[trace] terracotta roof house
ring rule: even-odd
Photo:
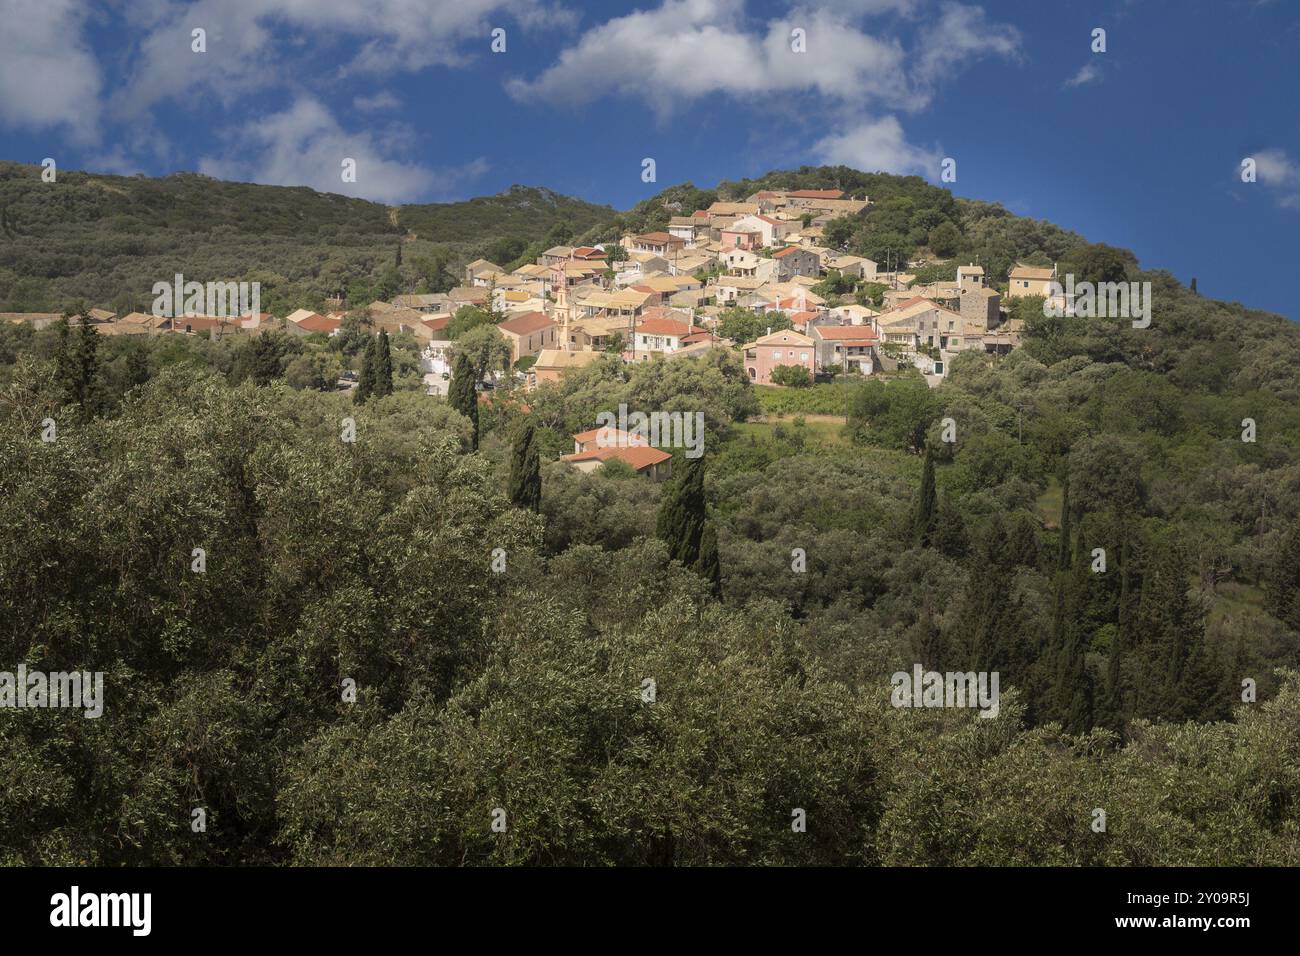
[[[1056,277],[1056,267],[1038,267],[1017,263],[1009,273],[1008,298],[1031,296],[1042,296],[1046,298],[1049,294],[1049,286]]]
[[[778,263],[777,276],[780,281],[787,281],[795,276],[816,277],[820,274],[820,257],[810,250],[796,246],[788,246],[772,254],[773,258]]]
[[[517,315],[498,323],[496,327],[505,337],[511,348],[511,362],[517,362],[522,358],[536,355],[544,349],[554,347],[557,343],[557,327],[553,320],[543,312],[535,311]]]
[[[612,459],[624,462],[639,473],[648,475],[655,480],[661,480],[670,477],[672,455],[659,449],[643,445],[630,445],[628,446],[597,448],[569,455],[562,456],[561,460],[584,472],[591,472],[603,467],[606,462]]]
[[[599,448],[649,446],[649,440],[636,432],[626,431],[613,426],[603,426],[573,435],[575,446],[575,455]]]
[[[647,252],[657,255],[670,257],[674,251],[682,249],[685,244],[685,240],[679,236],[673,235],[668,232],[658,231],[639,235],[631,235],[624,237],[622,244],[628,251]]]
[[[447,294],[452,310],[466,305],[487,306],[490,291],[486,287],[478,286],[458,286],[450,290]]]
[[[538,264],[546,266],[555,264],[570,260],[574,248],[565,246],[555,246],[544,251],[538,259]]]
[[[879,338],[875,330],[869,325],[813,325],[808,330],[808,334],[815,344],[819,370],[825,371],[834,368],[854,367],[862,374],[871,375],[876,369],[875,347],[879,344]]]
[[[793,330],[780,330],[763,336],[753,342],[743,346],[744,364],[751,382],[758,384],[770,384],[772,370],[781,365],[796,365],[806,368],[811,376],[816,372],[815,342],[809,336]]]
[[[946,348],[949,335],[963,335],[964,320],[960,314],[922,297],[916,297],[901,304],[896,308],[877,317],[876,326],[883,342],[897,344],[909,349],[915,349],[920,345]]]
[[[452,317],[449,313],[444,315],[432,316],[421,320],[423,325],[436,335],[436,334],[444,331],[450,323]]]
[[[689,314],[672,309],[652,308],[635,325],[633,346],[624,356],[638,361],[647,360],[653,353],[670,354],[702,338],[711,338],[708,330],[692,324]]]
[[[464,274],[466,285],[475,286],[486,285],[493,274],[500,274],[505,271],[499,266],[487,260],[479,258],[466,265]]]
[[[584,367],[602,358],[605,352],[590,350],[585,351],[547,348],[539,352],[536,361],[529,370],[527,388],[532,389],[549,382],[558,382],[568,369]]]
[[[329,335],[334,334],[341,326],[342,322],[305,310],[299,310],[289,316],[286,329],[291,332],[296,330],[303,334],[307,334],[319,332]]]

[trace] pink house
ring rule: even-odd
[[[750,250],[763,248],[762,233],[758,229],[736,228],[726,228],[721,231],[721,246],[723,250],[730,249],[739,249]]]
[[[816,350],[814,341],[808,336],[793,330],[783,330],[770,333],[744,346],[744,364],[751,382],[758,384],[770,384],[772,370],[781,365],[797,365],[806,368],[811,376],[816,371]]]

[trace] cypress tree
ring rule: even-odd
[[[354,394],[354,398],[357,403],[364,403],[375,393],[375,384],[377,349],[377,337],[371,336],[362,357],[357,387]]]
[[[1069,494],[1069,483],[1068,478],[1063,482],[1063,491],[1060,527],[1060,539],[1058,549],[1058,567],[1062,570],[1069,570],[1071,563],[1071,520]]]
[[[464,353],[457,353],[453,363],[453,373],[448,392],[449,402],[454,409],[469,419],[472,425],[471,444],[472,450],[477,451],[479,443],[479,426],[476,378],[472,364]]]
[[[1139,608],[1136,624],[1142,643],[1141,659],[1144,679],[1137,688],[1135,713],[1147,718],[1178,720],[1185,711],[1180,699],[1184,686],[1184,676],[1188,661],[1204,634],[1205,612],[1199,600],[1188,595],[1189,570],[1178,550],[1168,543],[1162,545],[1151,565],[1150,572],[1143,575]]]
[[[914,543],[928,548],[933,534],[937,500],[934,463],[932,449],[926,446],[921,483],[914,510],[912,527]]]
[[[1107,663],[1107,677],[1104,692],[1098,707],[1097,721],[1100,726],[1122,735],[1125,723],[1124,700],[1122,681],[1122,664],[1131,625],[1129,541],[1127,528],[1125,528],[1120,557],[1120,595],[1117,610],[1117,624]]]
[[[525,419],[518,431],[512,450],[509,484],[509,494],[513,504],[536,512],[540,511],[541,491],[540,458],[536,442],[535,425],[530,417]]]
[[[126,363],[127,377],[128,383],[132,387],[144,384],[149,381],[151,376],[147,353],[144,347],[137,345],[128,352]]]
[[[667,487],[657,518],[656,535],[668,545],[670,559],[678,560],[690,568],[698,561],[705,520],[705,506],[703,482],[703,457],[686,458],[681,474]]]
[[[716,528],[712,521],[706,521],[701,535],[700,550],[699,555],[695,563],[695,570],[705,578],[710,584],[710,591],[715,598],[721,598],[721,573]]]
[[[1300,631],[1300,523],[1288,529],[1264,575],[1265,609],[1293,630]]]
[[[78,393],[76,362],[74,357],[69,324],[69,316],[65,314],[55,325],[56,341],[54,356],[55,364],[55,378],[60,390],[63,403],[68,405],[76,404]]]
[[[281,374],[280,361],[280,354],[278,344],[269,332],[263,331],[254,341],[252,345],[253,351],[251,376],[256,385],[267,386]]]
[[[378,397],[383,397],[393,393],[393,371],[390,341],[386,330],[381,330],[376,342],[373,388],[373,396]]]
[[[98,335],[88,315],[84,313],[80,316],[77,341],[71,364],[73,379],[75,400],[80,408],[82,419],[88,419],[94,415],[98,407]]]
[[[1057,717],[1066,731],[1075,734],[1086,734],[1094,724],[1094,693],[1092,677],[1085,664],[1091,626],[1089,611],[1091,604],[1093,577],[1086,555],[1084,539],[1081,533],[1077,540],[1077,553],[1072,569],[1059,571],[1056,576],[1060,597],[1057,605],[1062,608],[1061,636],[1059,645],[1056,649],[1054,698]]]

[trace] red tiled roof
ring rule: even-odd
[[[869,343],[877,341],[878,337],[875,331],[871,327],[863,325],[856,326],[850,325],[848,326],[815,326],[815,332],[820,338],[830,340],[865,342]]]
[[[788,197],[801,198],[828,199],[839,199],[843,197],[844,193],[840,190],[813,190],[809,189],[792,191],[787,193]]]
[[[579,444],[584,445],[593,441],[602,441],[608,447],[649,445],[648,440],[636,432],[625,431],[612,426],[603,426],[598,428],[574,434],[573,439]],[[602,440],[601,436],[602,432],[606,434]]]
[[[319,332],[330,333],[340,328],[342,322],[313,313],[296,322],[298,327],[308,332]]]
[[[544,312],[533,311],[499,322],[497,328],[516,335],[527,335],[553,325],[552,321]]]
[[[642,321],[635,327],[635,331],[655,335],[662,335],[682,337],[698,332],[703,332],[707,330],[667,318],[650,318]]]
[[[799,247],[795,246],[787,246],[787,247],[773,254],[773,258],[780,258],[794,252],[799,251]]]
[[[602,447],[585,452],[562,456],[562,460],[573,462],[597,460],[604,462],[612,458],[623,461],[638,471],[671,459],[671,454],[649,446]]]

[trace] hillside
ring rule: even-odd
[[[1078,268],[1153,283],[1152,325],[1026,312],[1022,346],[1004,357],[965,350],[936,389],[912,371],[776,392],[751,385],[737,350],[629,364],[610,354],[537,389],[460,407],[423,391],[416,339],[400,335],[117,336],[0,322],[0,657],[49,672],[92,668],[106,674],[106,720],[28,711],[0,721],[0,763],[23,787],[0,788],[0,864],[474,864],[1295,865],[1300,853],[1300,351],[1300,324],[1199,296],[1166,273],[1141,270],[1134,256],[907,178],[859,179],[879,203],[841,229],[843,244],[901,243],[921,257],[936,239],[993,256],[1058,255]],[[24,280],[72,290],[85,277],[110,287],[163,266],[228,261],[282,275],[277,295],[351,277],[353,294],[425,280],[426,262],[473,245],[409,240],[399,266],[389,209],[292,190],[270,191],[255,235],[190,183],[89,177],[63,192],[4,182],[15,202],[4,253],[35,244],[68,259],[23,258]],[[603,411],[700,410],[704,455],[675,457],[672,481],[613,467],[584,473],[560,458]],[[891,705],[892,675],[916,667],[1001,675],[999,716]],[[681,185],[593,230],[652,224],[709,196]],[[366,362],[391,368],[391,389],[357,402],[333,383]],[[115,234],[106,223],[144,217],[153,200],[168,227]],[[514,499],[515,462],[541,498],[536,511]],[[215,824],[197,840],[186,815],[199,805]],[[289,223],[312,209],[322,218],[314,239]],[[508,840],[487,828],[497,806],[512,820]],[[790,807],[809,808],[809,834],[790,830]],[[533,250],[552,234],[491,239]],[[1104,840],[1089,826],[1094,806],[1111,814]],[[217,183],[228,204],[264,194]],[[791,174],[798,185],[827,185],[825,170]],[[339,441],[341,419],[357,425],[352,448]],[[197,541],[207,552],[202,574],[189,563]],[[748,193],[751,183],[722,185],[716,195]],[[814,417],[844,408],[844,427]]]
[[[559,194],[545,188],[514,185],[499,194],[457,202],[401,206],[399,212],[401,226],[420,237],[440,242],[479,242],[486,238],[507,236],[529,242],[545,239],[557,225],[564,225],[572,234],[584,231],[616,214],[612,207],[594,204]]]
[[[515,186],[498,195],[454,203],[411,205],[393,211],[381,204],[305,188],[225,182],[189,172],[154,179],[59,171],[58,189],[41,181],[39,167],[4,161],[0,165],[0,312],[61,310],[77,299],[123,312],[146,307],[153,283],[179,272],[199,281],[237,277],[261,281],[263,307],[274,310],[321,305],[325,297],[345,290],[356,301],[453,282],[457,265],[478,256],[503,251],[493,243],[508,242],[507,252],[558,232],[566,237],[614,214],[612,210],[538,188]],[[397,266],[396,248],[401,237],[416,237],[403,246],[404,265]]]

